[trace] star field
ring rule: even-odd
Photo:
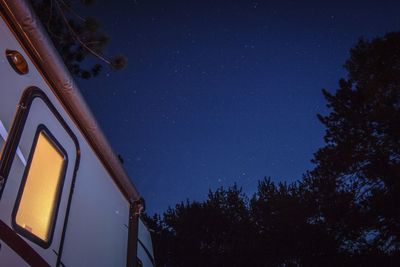
[[[362,36],[369,38],[400,29],[399,1],[358,1],[348,2],[294,1],[104,1],[98,0],[96,6],[82,11],[98,18],[111,38],[109,54],[121,53],[128,57],[128,66],[124,71],[116,72],[104,69],[100,76],[88,81],[79,81],[81,90],[116,152],[126,160],[124,166],[146,201],[149,213],[162,212],[169,206],[186,199],[197,200],[205,199],[208,189],[231,185],[235,182],[250,194],[256,189],[257,180],[269,175],[276,181],[293,181],[299,179],[306,170],[312,167],[310,160],[316,149],[322,145],[324,131],[315,114],[328,112],[320,89],[336,90],[338,78],[346,76],[342,66],[352,45]]]

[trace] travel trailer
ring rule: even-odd
[[[99,128],[80,94],[76,85],[28,3],[22,0],[0,0],[0,266],[108,266],[155,266],[150,232],[140,218],[140,214],[144,207],[144,202],[124,170]]]

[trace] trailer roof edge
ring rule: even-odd
[[[79,91],[77,86],[51,41],[41,23],[33,11],[29,3],[23,0],[0,0],[1,7],[4,11],[8,21],[18,37],[19,40],[30,55],[48,84],[64,106],[68,113],[110,174],[128,201],[132,203],[141,199],[140,195],[131,181],[119,160],[116,156]]]

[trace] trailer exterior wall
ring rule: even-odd
[[[142,221],[143,220],[139,220],[138,223],[138,245],[137,256],[145,267],[150,266],[155,266],[155,263],[153,249],[151,241],[151,235],[147,227]]]
[[[136,202],[140,207],[142,204],[140,195],[121,165],[119,160],[115,155],[82,97],[74,81],[48,37],[40,22],[35,15],[28,1],[22,0],[0,0],[0,7],[2,12],[7,18],[18,38],[23,42],[26,49],[28,49],[31,56],[55,94],[63,104],[64,108],[71,117],[92,148],[99,157],[102,162],[121,191],[131,203]]]
[[[127,226],[129,219],[129,204],[121,193],[93,153],[88,147],[84,145],[81,151],[81,164],[76,181],[74,194],[66,234],[65,245],[63,255],[63,262],[67,266],[125,266],[128,240],[128,230]],[[79,243],[79,249],[76,248]]]
[[[23,93],[28,87],[35,86],[41,89],[47,96],[78,139],[81,154],[80,167],[76,178],[75,191],[72,198],[71,207],[64,246],[62,262],[69,266],[126,266],[126,258],[128,229],[125,227],[129,220],[129,202],[104,166],[95,152],[80,131],[48,84],[37,70],[35,66],[8,27],[4,20],[0,18],[0,78],[2,82],[0,89],[0,119],[4,125],[6,130],[9,131],[15,115],[18,103]],[[16,195],[7,194],[7,190],[15,191],[19,184],[23,171],[25,167],[19,159],[15,157],[12,164],[12,172],[15,176],[9,179],[6,184],[3,197],[0,202],[0,218],[11,228],[11,221],[9,209],[14,206]],[[4,50],[11,49],[21,52],[27,61],[30,69],[27,75],[19,75],[12,69],[6,60]],[[25,238],[25,241],[47,259],[57,257],[62,229],[55,232],[53,241],[56,245],[47,250],[39,249],[36,244]],[[29,138],[22,137],[19,146],[24,157],[27,159],[32,145]],[[0,250],[0,263],[10,262],[15,254],[4,245],[4,249]],[[47,108],[39,101],[33,108],[39,108],[35,112],[43,114]],[[57,220],[56,225],[62,226],[65,218],[61,215]],[[24,132],[24,136],[34,135],[34,131],[27,128]],[[67,207],[65,202],[60,207],[60,212]],[[62,192],[67,195],[69,190]],[[66,174],[71,176],[71,170]]]

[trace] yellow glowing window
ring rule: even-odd
[[[15,222],[26,234],[34,236],[34,239],[39,239],[45,243],[49,242],[52,233],[55,216],[57,211],[60,191],[63,183],[66,161],[66,155],[61,150],[51,139],[45,131],[41,130],[36,137],[36,143],[32,148],[30,162],[27,167],[23,180],[22,191],[19,196],[19,202],[17,202],[15,217]]]

